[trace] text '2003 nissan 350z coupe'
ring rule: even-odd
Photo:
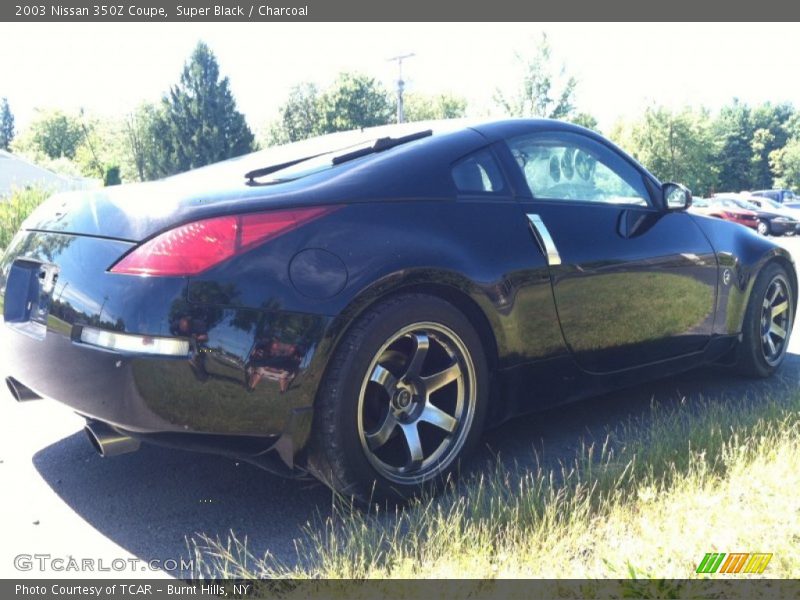
[[[288,473],[310,473],[356,501],[400,500],[444,480],[478,441],[484,429],[516,415],[713,362],[727,364],[755,377],[769,377],[784,359],[795,313],[797,282],[792,258],[784,249],[737,224],[687,213],[692,194],[679,184],[663,184],[605,138],[579,127],[548,120],[512,120],[478,124],[444,122],[404,125],[334,134],[256,153],[155,182],[53,196],[27,219],[0,262],[0,281],[9,388],[18,400],[48,397],[64,402],[86,418],[89,437],[104,456],[130,451],[145,442],[224,454]]]

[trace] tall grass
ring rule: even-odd
[[[191,540],[199,577],[290,578],[331,578],[572,577],[690,577],[705,552],[773,552],[777,555],[766,577],[798,577],[800,564],[794,556],[800,537],[797,519],[800,514],[800,393],[790,388],[769,398],[707,399],[670,406],[652,403],[649,412],[612,430],[601,444],[583,443],[572,459],[551,467],[494,464],[452,486],[442,497],[421,499],[400,510],[361,512],[336,499],[331,516],[308,526],[296,541],[297,561],[284,565],[271,556],[254,556],[245,538],[232,531],[227,540],[200,535]]]
[[[0,253],[8,246],[11,240],[29,214],[51,195],[51,191],[39,187],[15,188],[7,198],[0,198]]]

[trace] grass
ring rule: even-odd
[[[195,553],[197,576],[263,578],[589,578],[689,578],[706,552],[772,552],[774,557],[762,577],[791,579],[800,576],[800,561],[796,553],[800,539],[800,392],[790,389],[769,398],[706,399],[669,406],[652,404],[648,414],[620,425],[599,445],[583,444],[572,460],[554,468],[506,468],[500,463],[471,476],[438,499],[423,499],[393,512],[351,510],[342,500],[334,500],[333,516],[308,525],[296,541],[298,560],[293,564],[282,564],[270,555],[255,557],[241,531],[223,539],[197,535],[191,542]]]

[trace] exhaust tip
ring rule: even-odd
[[[119,432],[108,424],[98,421],[88,419],[84,430],[90,442],[97,453],[103,457],[111,457],[136,451],[140,448],[140,444],[139,440],[123,434]]]
[[[22,402],[42,399],[40,396],[24,385],[12,377],[7,377],[5,381],[10,392],[17,402]]]

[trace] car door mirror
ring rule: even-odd
[[[690,190],[684,186],[677,183],[670,182],[662,184],[662,191],[664,202],[664,208],[669,211],[684,210],[690,207],[692,202],[692,194]]]

